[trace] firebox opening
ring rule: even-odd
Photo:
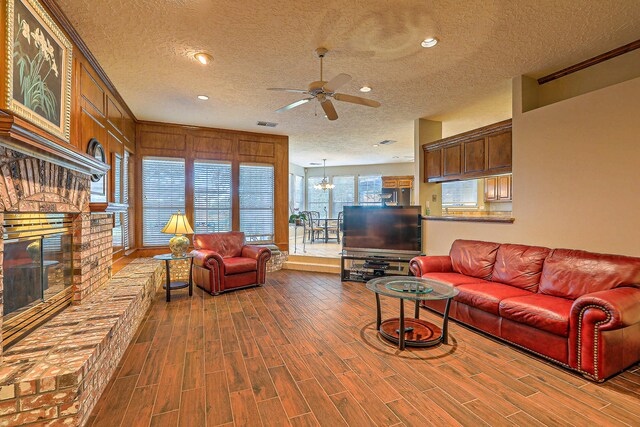
[[[3,347],[6,348],[14,344],[71,303],[73,276],[73,244],[72,217],[68,214],[13,214],[5,213],[4,226],[3,287]]]

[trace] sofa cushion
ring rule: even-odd
[[[599,254],[576,250],[560,249],[554,249],[544,262],[539,289],[539,293],[572,299],[576,299],[583,295],[599,291],[607,290],[626,285],[640,284],[640,258],[635,258],[616,255]]]
[[[507,285],[490,282],[485,282],[481,283],[464,284],[456,287],[460,293],[454,298],[459,302],[492,314],[499,315],[499,306],[501,301],[507,298],[515,297],[519,296],[532,295],[530,291]]]
[[[550,249],[543,247],[531,246],[512,244],[502,244],[498,250],[492,276],[492,281],[502,283],[536,292],[538,287],[544,261],[550,252]]]
[[[496,258],[497,251],[500,245],[496,243],[468,240],[455,240],[451,247],[450,254],[453,270],[458,273],[490,281]]]
[[[567,337],[569,332],[569,320],[571,308],[573,304],[573,300],[548,295],[538,294],[529,294],[531,295],[504,299],[500,302],[499,313],[502,317],[540,329],[561,336]]]
[[[224,260],[225,275],[244,273],[258,270],[257,269],[257,262],[255,259],[238,257],[234,257],[230,258],[225,258]]]
[[[458,273],[450,273],[434,272],[432,273],[427,273],[422,276],[423,278],[430,279],[445,283],[453,286],[457,286],[462,284],[479,283],[488,283],[481,279],[463,275]]]
[[[198,250],[202,249],[215,251],[224,258],[233,257],[240,257],[245,239],[244,233],[240,232],[222,232],[219,233],[195,234],[193,238],[194,249]]]

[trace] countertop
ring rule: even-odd
[[[478,216],[456,215],[450,215],[436,216],[431,215],[427,216],[423,216],[426,220],[431,221],[448,221],[471,222],[478,222],[501,223],[512,223],[516,220],[513,217],[496,215]]]

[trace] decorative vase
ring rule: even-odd
[[[181,234],[179,234],[170,239],[169,246],[173,257],[181,257],[185,256],[189,246],[189,239]]]
[[[41,259],[41,245],[39,240],[36,240],[27,246],[26,250],[33,261],[33,263],[39,263]]]

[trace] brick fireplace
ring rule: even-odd
[[[46,280],[58,280],[56,274],[71,274],[66,296],[67,302],[55,316],[49,316],[45,322],[27,335],[0,347],[0,425],[19,425],[35,422],[53,422],[57,425],[83,425],[114,371],[150,304],[151,297],[161,282],[161,264],[142,259],[134,261],[116,276],[112,278],[112,230],[113,218],[111,214],[89,212],[90,180],[88,175],[9,148],[0,141],[0,225],[21,220],[30,226],[39,221],[60,219],[68,233],[62,234],[71,247],[71,255],[59,255],[55,262],[66,265],[61,271],[50,276]],[[16,251],[12,246],[17,240],[8,240],[5,248],[4,235],[11,236],[8,225],[0,234],[0,305],[5,287],[14,286],[17,278],[33,277],[32,267],[19,260],[18,265],[28,272],[3,271],[4,256],[14,256]],[[48,309],[46,300],[40,308]],[[38,305],[36,297],[31,303]]]
[[[108,214],[92,214],[88,212],[90,180],[88,175],[73,171],[43,160],[0,146],[0,220],[3,224],[6,216],[18,214],[28,215],[57,213],[69,215],[71,232],[73,236],[72,302],[76,305],[109,280],[111,269],[112,247],[111,240],[112,216]],[[0,236],[0,262],[4,257],[3,232]],[[0,296],[4,291],[4,274],[0,268]]]

